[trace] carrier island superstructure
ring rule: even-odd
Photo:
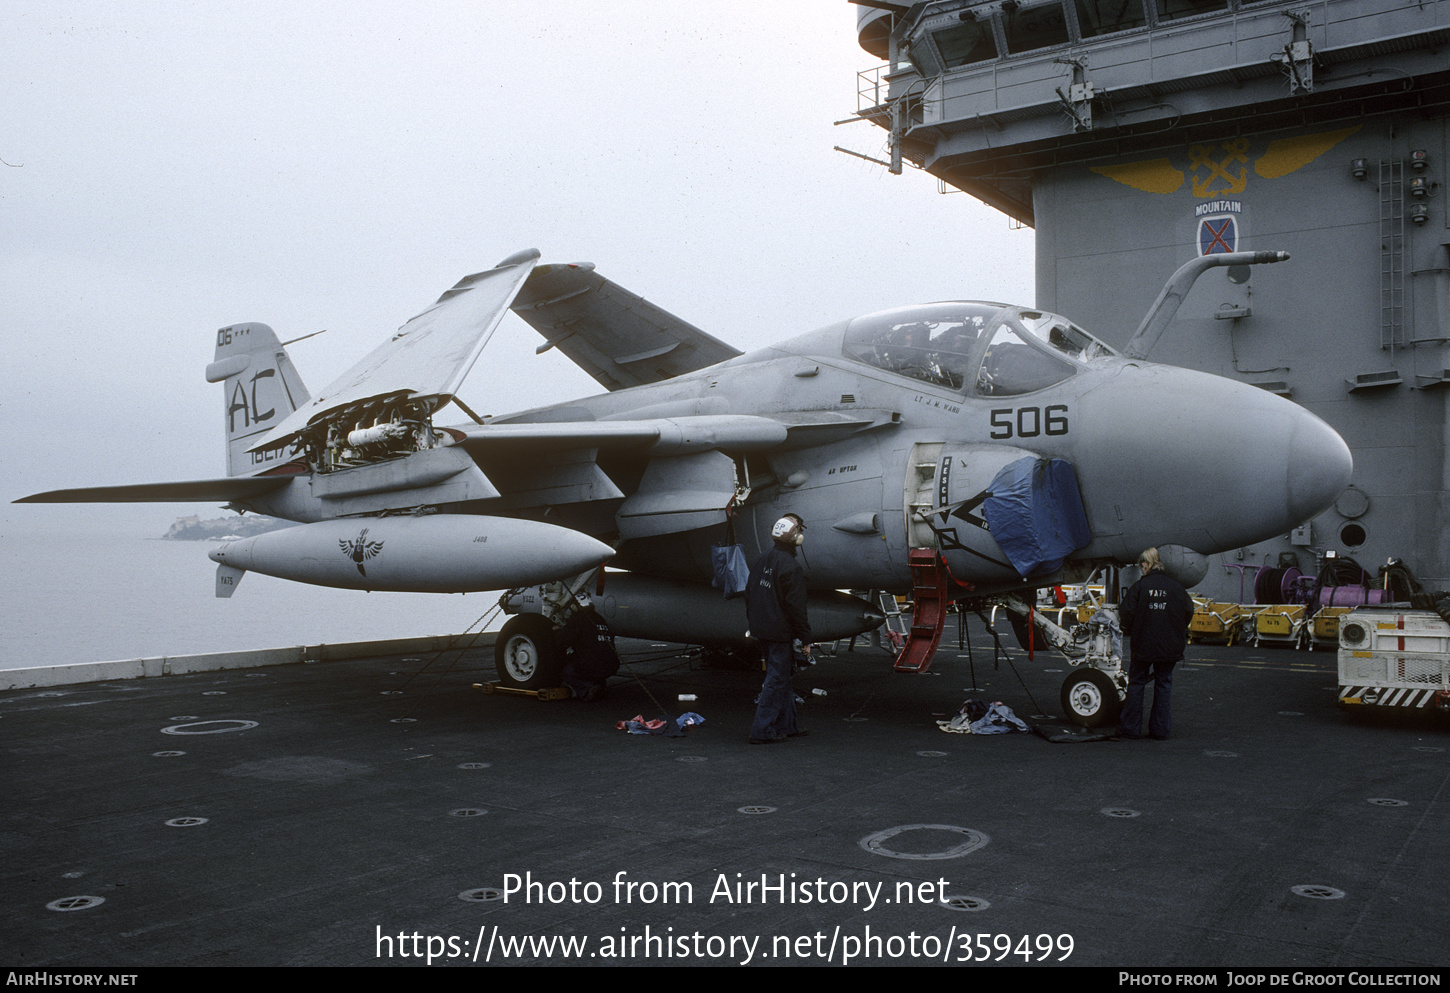
[[[926,170],[945,192],[965,191],[1036,231],[1036,306],[1064,314],[1121,347],[1174,269],[1198,255],[1239,250],[1287,250],[1288,265],[1212,269],[1200,278],[1151,358],[1239,379],[1298,402],[1331,424],[1349,443],[1355,459],[1354,482],[1331,509],[1279,539],[1215,557],[1198,591],[1223,599],[1252,599],[1255,576],[1314,575],[1328,553],[1354,558],[1372,574],[1391,557],[1403,560],[1427,588],[1450,588],[1450,214],[1446,210],[1450,165],[1450,0],[947,0],[910,4],[859,0],[859,44],[885,64],[861,73],[857,116],[884,128],[891,171]],[[963,239],[946,264],[969,266],[980,248]]]

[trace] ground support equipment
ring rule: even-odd
[[[1450,711],[1450,625],[1433,611],[1387,609],[1376,607],[1352,610],[1341,618],[1339,631],[1338,682],[1338,703],[1344,708],[1377,707]]]
[[[948,587],[950,580],[945,564],[937,550],[933,548],[913,548],[908,552],[913,586],[913,612],[904,645],[893,666],[895,671],[923,673],[928,670],[941,637],[949,604]]]
[[[472,683],[475,690],[488,695],[497,694],[507,694],[527,696],[546,701],[565,699],[572,697],[572,691],[566,686],[562,686],[538,689],[529,689],[506,686],[499,682]]]
[[[1266,606],[1254,616],[1254,646],[1259,647],[1265,644],[1285,644],[1297,646],[1300,641],[1306,621],[1306,607],[1302,604],[1277,604]]]

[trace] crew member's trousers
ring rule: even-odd
[[[789,642],[762,641],[761,645],[765,656],[766,674],[750,735],[751,738],[767,739],[797,733],[796,708],[791,676],[793,667],[792,646]]]
[[[1149,721],[1149,734],[1155,738],[1168,738],[1171,731],[1171,694],[1173,670],[1181,657],[1171,659],[1155,658],[1132,658],[1129,670],[1129,684],[1121,715],[1121,723],[1125,731],[1132,735],[1141,735],[1145,687],[1151,678],[1154,685],[1153,700]]]

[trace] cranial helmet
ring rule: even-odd
[[[774,525],[772,529],[772,537],[777,543],[799,545],[803,544],[805,526],[801,518],[793,513],[788,513],[780,518]]]

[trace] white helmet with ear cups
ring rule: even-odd
[[[805,526],[802,520],[795,514],[786,514],[775,523],[772,529],[772,537],[777,543],[799,545],[803,544]]]

